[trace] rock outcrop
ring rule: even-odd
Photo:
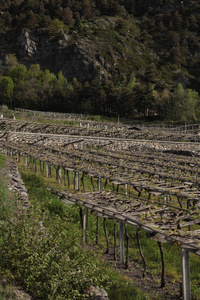
[[[37,46],[36,42],[32,39],[30,37],[29,32],[25,29],[23,29],[17,41],[18,49],[19,54],[23,56],[24,58],[28,57],[32,57],[35,53],[37,50]]]
[[[73,34],[69,35],[66,34],[61,30],[60,35],[56,40],[49,40],[45,33],[41,33],[39,32],[37,38],[30,34],[26,29],[23,29],[17,41],[18,55],[21,62],[29,66],[30,65],[36,63],[40,64],[41,69],[48,69],[52,72],[56,74],[61,70],[64,75],[68,81],[72,81],[74,77],[80,82],[89,81],[96,77],[102,79],[107,73],[102,64],[104,59],[98,56],[100,55],[95,56],[95,53],[91,54],[87,50],[84,46],[85,41],[73,41]]]

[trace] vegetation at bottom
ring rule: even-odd
[[[40,299],[84,299],[88,297],[87,290],[90,285],[97,285],[106,289],[110,299],[148,299],[145,295],[137,291],[130,282],[122,279],[119,274],[106,266],[100,258],[100,253],[96,251],[85,250],[81,245],[82,235],[80,226],[78,220],[78,212],[77,208],[70,205],[65,205],[46,191],[44,184],[40,177],[25,174],[23,177],[30,193],[31,205],[28,209],[23,208],[22,204],[15,197],[10,195],[5,185],[1,179],[0,200],[1,231],[0,242],[0,277],[2,282],[7,286],[13,283],[18,284],[31,295],[36,296]],[[1,294],[6,296],[9,289],[3,288]],[[1,154],[0,159],[0,166],[2,167],[4,158]],[[10,295],[14,299],[14,294],[11,289]]]

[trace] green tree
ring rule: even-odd
[[[61,31],[64,31],[66,33],[68,32],[68,28],[64,23],[64,22],[59,20],[59,19],[55,18],[57,19],[52,20],[49,24],[47,28],[48,33],[51,38],[53,38],[58,37]]]
[[[171,105],[172,109],[172,118],[175,120],[187,123],[196,120],[196,115],[195,113],[197,109],[197,106],[199,102],[199,96],[197,92],[193,90],[189,89],[185,90],[182,85],[183,84],[179,83],[174,91]]]
[[[19,65],[17,59],[16,55],[14,54],[8,54],[8,56],[7,54],[5,58],[6,62],[6,63],[9,69],[13,67],[15,67]]]
[[[39,100],[38,89],[39,89],[39,85],[37,80],[35,79],[37,78],[31,78],[31,79],[24,81],[22,81],[15,86],[14,102],[15,102],[16,107],[26,108],[28,109],[32,109],[36,110],[39,109],[39,103],[38,105]]]
[[[43,77],[43,72],[40,68],[40,65],[38,64],[33,64],[33,66],[32,64],[28,70],[28,74],[27,75],[29,79],[34,78],[38,80],[40,83]]]
[[[4,76],[0,78],[0,87],[1,101],[2,103],[0,104],[4,104],[9,106],[12,107],[12,101],[14,89],[14,83],[12,79],[8,76]]]
[[[15,67],[14,67],[9,70],[7,75],[12,78],[13,82],[16,84],[20,83],[21,81],[25,81],[27,78],[28,72],[27,74],[27,69],[25,65],[20,65]]]

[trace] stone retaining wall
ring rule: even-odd
[[[12,195],[14,193],[18,200],[21,200],[23,204],[23,206],[27,208],[30,204],[29,200],[28,199],[27,191],[23,182],[20,175],[17,165],[13,160],[7,159],[4,167],[2,170],[2,174],[8,179],[8,188]]]

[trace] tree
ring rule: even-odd
[[[91,15],[91,7],[90,2],[89,0],[85,0],[83,1],[82,10],[82,16],[86,19],[88,19]]]
[[[56,75],[55,75],[52,73],[47,69],[43,72],[43,79],[42,77],[43,84],[44,86],[46,82],[47,83],[51,85],[52,86],[54,85],[57,80]]]
[[[43,72],[40,68],[40,65],[38,64],[33,64],[33,66],[32,64],[28,70],[28,74],[27,75],[29,79],[33,78],[37,79],[41,84],[41,81],[44,76]]]
[[[25,65],[20,65],[15,67],[14,67],[9,70],[7,75],[12,78],[13,82],[16,84],[20,83],[21,81],[25,81],[27,78],[27,69]]]
[[[185,123],[196,120],[196,114],[195,114],[199,100],[199,96],[197,92],[193,90],[189,89],[185,90],[184,89],[181,83],[179,83],[174,91],[171,106],[172,104],[172,118],[177,121],[185,122]]]
[[[147,85],[141,84],[136,86],[134,90],[135,106],[139,114],[143,114],[145,118],[149,116],[149,111],[151,108],[152,110],[155,103],[156,99],[154,88],[154,85],[153,85],[149,83]]]
[[[13,67],[15,67],[19,65],[17,59],[16,55],[14,54],[8,54],[7,56],[6,54],[5,60],[7,65],[9,69]]]
[[[38,103],[40,99],[38,92],[39,88],[38,82],[35,77],[30,79],[25,81],[21,81],[18,85],[15,86],[15,92],[14,97],[15,105],[18,107],[24,108],[37,110],[40,109]]]
[[[155,83],[157,79],[158,74],[156,66],[154,62],[151,62],[149,65],[148,69],[146,70],[145,75],[147,82],[151,83]]]
[[[59,36],[60,32],[63,31],[66,33],[68,32],[68,28],[63,22],[56,18],[57,19],[52,20],[48,26],[47,30],[49,35],[51,38],[55,38],[55,37]]]
[[[14,89],[14,83],[12,79],[8,76],[4,76],[0,78],[0,91],[2,103],[0,104],[4,104],[9,106],[12,107],[12,101]]]
[[[35,25],[36,27],[37,21],[36,17],[33,11],[31,10],[30,10],[27,16],[27,21],[28,19],[27,23],[27,27],[29,28],[33,28]]]
[[[62,20],[66,25],[70,26],[74,24],[73,14],[72,10],[68,7],[67,7],[63,9],[62,14]]]

